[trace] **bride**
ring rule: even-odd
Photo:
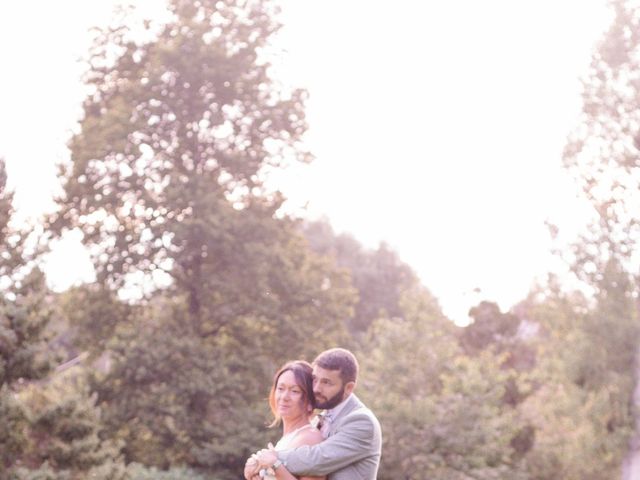
[[[271,426],[276,426],[282,422],[283,435],[273,448],[270,443],[270,449],[276,451],[292,449],[304,445],[313,445],[321,442],[324,438],[318,429],[311,423],[311,419],[315,405],[312,376],[312,367],[307,361],[292,361],[281,367],[275,375],[269,397],[269,405],[274,416],[274,420]],[[295,480],[299,478],[291,474],[272,452],[270,456],[261,453],[252,455],[245,464],[244,475],[246,480],[255,480],[261,478],[283,480]],[[327,477],[314,477],[304,476],[298,480],[325,480]]]

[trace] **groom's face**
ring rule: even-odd
[[[330,370],[317,366],[313,366],[313,386],[316,403],[316,407],[320,409],[329,409],[333,408],[342,402],[352,389],[351,382],[345,385],[342,380],[339,370]]]

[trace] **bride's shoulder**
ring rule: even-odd
[[[309,428],[305,428],[295,439],[293,447],[296,447],[306,445],[314,445],[324,440],[324,438],[321,433],[317,428],[311,427]]]

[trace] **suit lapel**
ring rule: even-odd
[[[329,435],[335,433],[336,428],[341,424],[343,419],[350,413],[363,405],[360,401],[355,395],[356,394],[351,394],[347,400],[344,406],[336,417],[331,423]]]

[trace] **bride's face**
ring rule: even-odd
[[[305,413],[305,407],[304,394],[302,389],[296,382],[295,377],[292,371],[285,371],[278,379],[275,392],[275,397],[277,413],[282,417],[296,417]]]

